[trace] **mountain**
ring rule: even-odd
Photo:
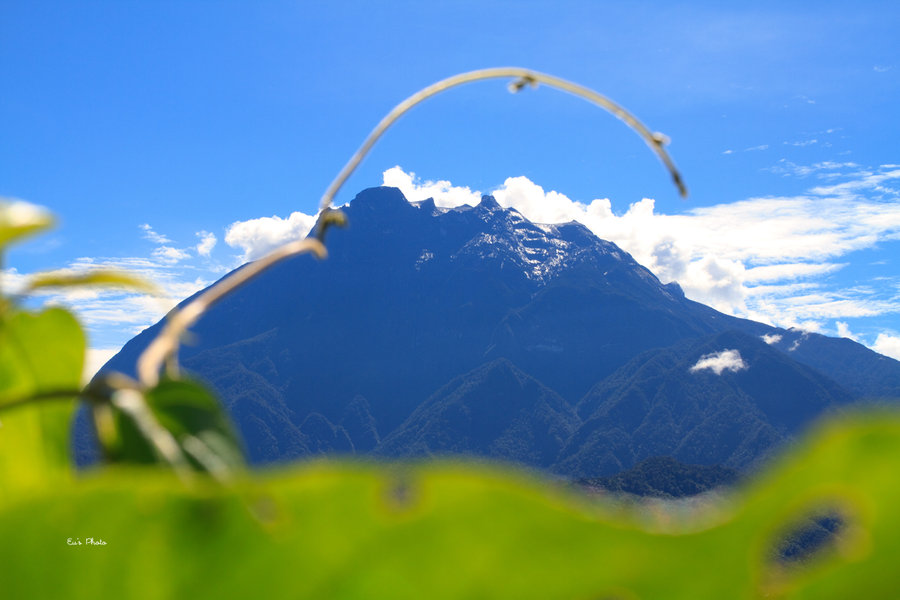
[[[580,423],[572,406],[556,393],[517,368],[506,359],[497,359],[453,380],[425,401],[393,432],[376,449],[377,454],[394,457],[458,454],[474,456],[488,456],[536,467],[547,468],[553,465],[561,449]]]
[[[687,299],[676,283],[664,284],[613,243],[599,239],[581,224],[540,225],[486,196],[475,207],[438,208],[432,200],[410,204],[396,188],[365,189],[345,209],[349,227],[329,233],[327,261],[300,256],[279,263],[215,305],[192,329],[194,343],[179,352],[182,366],[209,382],[224,400],[245,439],[251,461],[263,463],[326,452],[405,456],[452,452],[500,457],[579,476],[602,476],[649,456],[647,431],[663,436],[650,445],[661,454],[744,467],[796,433],[817,412],[863,397],[900,396],[900,364],[849,341],[785,330],[729,316]],[[727,350],[732,342],[750,364],[748,371],[715,376],[690,372],[687,354]],[[136,336],[103,368],[133,373],[136,358],[160,329],[159,323]],[[723,449],[705,448],[728,438],[722,429],[729,419],[745,423]],[[802,407],[791,413],[773,404],[799,389]],[[630,408],[631,389],[653,398]],[[682,396],[663,401],[667,389],[674,386]],[[662,389],[640,379],[668,380]],[[728,401],[716,405],[714,394],[727,394]],[[627,420],[617,425],[608,420],[618,414]],[[735,341],[714,337],[731,332]]]
[[[897,360],[879,354],[847,338],[831,338],[817,334],[793,330],[779,330],[774,334],[778,339],[772,343],[797,361],[828,374],[840,382],[854,395],[871,399],[900,397],[900,371],[896,368]]]
[[[757,338],[733,330],[643,353],[595,386],[578,404],[577,411],[584,421],[563,450],[555,470],[578,477],[610,476],[650,457],[671,456],[685,464],[720,465],[745,471],[792,437],[815,418],[853,402],[853,395],[832,380]],[[705,358],[724,355],[733,357],[730,367],[717,372],[713,368],[697,369]]]

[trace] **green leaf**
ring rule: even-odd
[[[147,280],[121,271],[100,269],[83,272],[59,271],[41,273],[33,276],[26,287],[26,293],[39,289],[65,287],[104,287],[121,288],[154,294],[160,294],[160,288]]]
[[[145,392],[143,397],[156,421],[175,441],[194,469],[224,476],[244,468],[242,445],[220,403],[207,389],[197,382],[186,380],[163,379],[157,386]],[[154,429],[155,424],[143,425],[135,420],[143,418],[140,413],[126,414],[117,410],[116,417],[120,443],[118,447],[109,449],[111,458],[116,462],[146,464],[167,462],[147,434]]]
[[[55,390],[71,390],[80,388],[85,350],[85,337],[80,325],[71,313],[61,308],[52,308],[36,313],[19,311],[8,314],[0,321],[0,407],[8,400]]]
[[[221,404],[207,389],[198,382],[187,380],[165,379],[147,393],[149,404],[162,425],[171,432],[198,469],[208,471],[220,468],[231,470],[240,468],[244,465],[242,445]]]
[[[19,200],[13,200],[0,198],[0,249],[20,239],[49,228],[53,225],[54,221],[52,215],[41,207]]]
[[[17,404],[0,411],[0,479],[4,484],[0,489],[0,503],[5,495],[12,494],[16,488],[33,488],[52,483],[70,472],[68,447],[69,429],[75,398],[71,393],[80,388],[85,348],[84,334],[77,320],[68,312],[59,308],[52,308],[38,313],[16,312],[5,315],[0,322],[0,406]],[[42,396],[39,400],[27,401],[34,396]]]
[[[0,509],[0,539],[15,541],[0,545],[0,590],[9,598],[65,597],[86,599],[111,596],[144,599],[185,598],[314,598],[407,599],[504,598],[515,599],[628,598],[679,600],[775,598],[797,600],[896,599],[900,576],[900,487],[896,483],[900,452],[900,417],[895,413],[847,420],[821,429],[730,500],[695,499],[692,504],[620,505],[563,492],[551,482],[496,467],[440,463],[410,465],[315,463],[237,480],[232,486],[184,485],[166,472],[110,470],[66,487]],[[767,562],[773,533],[806,507],[836,499],[847,502],[851,526],[835,553],[794,573],[779,573]],[[108,543],[101,547],[85,545],[88,536]],[[81,538],[82,546],[68,546],[69,538]]]

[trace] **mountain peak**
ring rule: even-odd
[[[428,213],[432,213],[436,210],[436,205],[433,196],[426,199],[417,203],[416,204],[420,209]]]
[[[356,208],[361,207],[379,211],[380,212],[401,210],[411,206],[399,188],[394,187],[380,186],[365,189],[357,194],[351,204]]]
[[[480,202],[477,206],[477,208],[485,209],[490,211],[499,210],[501,209],[500,205],[492,195],[483,195]]]

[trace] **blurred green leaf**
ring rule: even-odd
[[[53,225],[54,220],[51,214],[43,208],[23,201],[0,198],[0,249],[20,239],[49,228]]]
[[[10,598],[65,597],[183,598],[508,598],[512,599],[629,598],[653,599],[766,598],[837,600],[852,598],[894,600],[900,587],[900,489],[895,480],[900,457],[900,417],[892,414],[857,418],[824,427],[729,502],[710,502],[694,515],[682,505],[623,506],[569,494],[544,481],[498,468],[457,464],[394,465],[314,464],[237,481],[233,486],[194,485],[187,487],[164,471],[107,470],[72,485],[0,510],[0,539],[16,541],[0,546],[0,589]],[[851,527],[836,551],[821,561],[790,573],[775,571],[768,559],[774,533],[808,506],[837,500],[851,506]],[[67,538],[79,539],[83,545],[68,546]],[[88,545],[88,536],[107,545]]]
[[[63,287],[105,287],[122,288],[154,294],[160,294],[160,289],[154,284],[144,279],[121,271],[98,269],[79,273],[68,271],[60,271],[41,273],[33,276],[26,287],[26,293],[39,289]]]
[[[80,388],[85,349],[85,337],[80,325],[71,313],[61,308],[52,308],[36,313],[18,311],[5,315],[0,322],[0,407],[8,399],[61,389],[71,390]]]
[[[144,397],[153,417],[174,439],[195,470],[208,472],[218,475],[226,475],[242,468],[244,464],[242,447],[239,439],[220,403],[207,389],[197,382],[186,380],[163,379],[157,386],[143,393]],[[142,416],[116,411],[119,446],[107,449],[113,462],[137,463],[142,464],[167,462],[146,434],[153,427],[143,427],[135,421]]]
[[[0,480],[4,484],[0,489],[0,501],[17,487],[40,487],[67,475],[70,471],[68,454],[69,422],[74,406],[74,395],[64,396],[80,388],[85,348],[85,338],[80,326],[71,313],[59,308],[52,308],[38,313],[16,312],[6,314],[0,321],[0,409],[5,404],[21,402],[42,394],[48,397],[0,411]],[[60,398],[50,398],[58,392],[62,393]]]

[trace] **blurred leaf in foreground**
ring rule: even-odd
[[[320,463],[246,479],[226,488],[200,480],[188,488],[164,471],[101,471],[59,491],[8,506],[0,514],[0,538],[17,542],[0,546],[0,588],[10,597],[91,598],[114,595],[131,598],[597,598],[687,599],[738,598],[895,599],[900,585],[900,487],[895,484],[900,455],[900,417],[889,414],[828,425],[730,502],[712,504],[689,519],[676,504],[640,509],[569,495],[542,481],[496,469],[455,464],[371,465]],[[823,503],[845,505],[849,528],[835,549],[819,560],[785,571],[769,560],[785,523]],[[69,545],[68,538],[78,538],[83,545]]]
[[[70,468],[68,452],[69,424],[74,406],[75,393],[79,390],[85,350],[85,338],[80,326],[71,313],[59,308],[51,308],[38,313],[15,311],[0,315],[0,410],[0,460],[0,501],[18,486],[39,486],[54,482],[60,475],[69,474]]]
[[[113,399],[113,406],[118,434],[113,437],[114,443],[106,446],[107,456],[112,462],[146,464],[170,462],[170,458],[154,439],[155,434],[164,436],[177,446],[178,457],[196,470],[207,472],[219,478],[227,477],[244,466],[242,445],[222,406],[212,394],[199,383],[188,380],[165,379],[149,390],[140,392],[135,390],[130,393],[142,395],[141,403],[148,407],[150,411],[124,411],[121,403]]]
[[[142,278],[123,272],[105,269],[98,269],[82,272],[76,272],[64,270],[41,273],[34,275],[27,284],[26,292],[30,292],[38,289],[76,287],[91,287],[120,288],[156,294],[160,292],[158,286]]]
[[[53,225],[54,220],[51,214],[41,207],[19,200],[0,198],[0,249],[20,239],[49,228]]]

